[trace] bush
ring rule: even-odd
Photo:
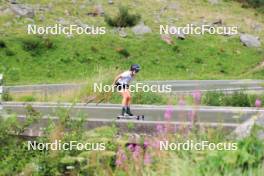
[[[121,55],[127,58],[128,56],[129,58],[130,54],[127,49],[123,48],[117,48],[116,51]]]
[[[6,91],[4,91],[2,95],[2,100],[5,101],[12,101],[13,99],[8,90]]]
[[[21,101],[26,102],[32,102],[36,101],[36,98],[33,96],[24,96],[20,98]]]
[[[224,105],[227,106],[244,107],[250,107],[251,105],[250,100],[248,95],[243,92],[236,92],[230,95],[225,97],[224,100]]]
[[[13,51],[9,49],[6,49],[5,52],[6,56],[14,56],[16,53]]]
[[[32,56],[40,55],[45,49],[50,49],[54,48],[54,44],[53,43],[50,39],[46,38],[45,39],[38,37],[34,37],[36,38],[25,39],[22,41],[23,45],[23,49],[28,52],[30,52]]]
[[[264,11],[264,0],[236,0],[241,3],[242,3],[242,7],[244,8],[253,7],[251,8],[256,8],[258,11],[263,13]]]
[[[8,72],[8,78],[13,81],[17,81],[20,80],[20,69],[16,68],[11,68]]]
[[[255,95],[246,94],[245,92],[235,92],[232,94],[225,94],[222,92],[208,92],[203,96],[202,103],[202,104],[212,106],[225,106],[244,107],[254,107],[257,96]],[[262,96],[260,97],[258,97],[262,102],[264,98],[263,96]]]
[[[4,41],[0,40],[0,48],[6,48],[6,45]]]
[[[223,105],[223,99],[225,95],[223,92],[208,92],[203,96],[202,100],[202,104],[214,106],[219,106]]]
[[[111,17],[107,15],[105,15],[105,20],[108,25],[114,27],[130,27],[134,26],[138,23],[141,18],[141,16],[137,14],[129,14],[128,9],[129,8],[121,6],[120,8],[119,6],[119,12],[117,16],[115,17]]]
[[[23,46],[24,50],[29,51],[33,51],[40,47],[41,43],[40,39],[34,38],[30,38],[32,39],[27,39],[23,41]]]

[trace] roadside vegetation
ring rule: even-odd
[[[28,106],[28,115],[27,120],[23,123],[18,122],[15,115],[0,117],[0,155],[1,159],[0,166],[0,175],[35,175],[39,176],[50,175],[108,175],[110,176],[154,175],[248,175],[260,176],[263,174],[264,142],[257,137],[257,133],[262,128],[254,127],[251,133],[248,137],[241,139],[236,139],[221,127],[214,129],[197,129],[194,124],[179,126],[176,128],[170,124],[170,119],[173,112],[168,109],[165,113],[164,117],[167,123],[163,125],[158,125],[152,135],[139,135],[135,136],[129,133],[120,133],[114,122],[112,126],[107,126],[101,127],[88,131],[84,131],[84,119],[80,116],[74,120],[69,118],[69,110],[62,109],[58,111],[59,121],[55,124],[52,120],[48,123],[47,127],[42,130],[42,136],[32,139],[38,143],[45,143],[57,141],[64,143],[75,141],[83,143],[105,143],[105,151],[93,150],[95,151],[75,150],[28,150],[28,139],[20,136],[32,123],[37,123],[40,117],[38,113]],[[160,150],[159,141],[180,142],[186,142],[186,139],[196,142],[207,141],[214,143],[224,142],[228,143],[237,143],[237,150],[212,150],[206,149],[201,151],[187,150]],[[133,129],[133,126],[128,126],[129,129]]]

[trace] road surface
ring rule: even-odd
[[[260,91],[264,91],[264,80],[170,80],[166,81],[144,81],[140,83],[155,85],[171,85],[173,93],[189,93],[195,90],[208,91],[223,91],[230,92],[242,90]],[[62,91],[73,90],[78,90],[88,85],[84,83],[80,84],[70,83],[68,84],[53,84],[31,85],[9,86],[4,86],[4,90],[7,91],[7,89],[10,93],[33,92],[44,92],[49,93]]]
[[[25,107],[29,104],[31,104],[35,110],[39,112],[43,115],[57,116],[59,109],[69,109],[71,116],[77,116],[82,115],[89,119],[98,119],[113,120],[120,112],[120,105],[114,104],[101,104],[97,105],[93,104],[85,105],[87,104],[80,103],[73,105],[69,103],[30,103],[8,102],[4,102],[3,105],[4,109],[8,112],[17,113],[15,114],[24,115],[26,112]],[[264,109],[250,108],[226,107],[216,107],[202,106],[198,107],[190,106],[173,106],[173,111],[171,121],[178,122],[183,122],[190,121],[192,117],[191,114],[193,112],[197,114],[197,119],[199,122],[212,123],[241,123],[250,118],[260,113],[264,113]],[[142,105],[135,105],[130,107],[134,113],[138,115],[145,115],[145,121],[164,121],[164,113],[168,106]]]

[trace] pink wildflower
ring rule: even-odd
[[[123,162],[127,159],[125,153],[122,149],[118,149],[116,163],[117,166],[122,166]]]
[[[257,108],[261,107],[262,103],[261,100],[257,99],[256,98],[255,105]]]
[[[201,91],[197,90],[193,92],[192,95],[194,100],[196,104],[200,104],[201,98],[202,96]]]
[[[147,165],[151,164],[151,156],[149,154],[145,154],[144,159],[144,164]]]
[[[171,120],[173,112],[173,106],[171,105],[169,105],[164,114],[164,119],[169,121],[170,120]]]

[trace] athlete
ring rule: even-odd
[[[117,89],[121,94],[123,98],[122,101],[122,110],[121,115],[124,116],[133,116],[133,115],[130,110],[131,98],[131,93],[129,90],[129,83],[132,81],[136,74],[137,73],[139,72],[141,68],[140,67],[138,64],[133,64],[132,66],[131,64],[130,70],[124,72],[119,75],[114,79],[114,83],[113,83]]]

